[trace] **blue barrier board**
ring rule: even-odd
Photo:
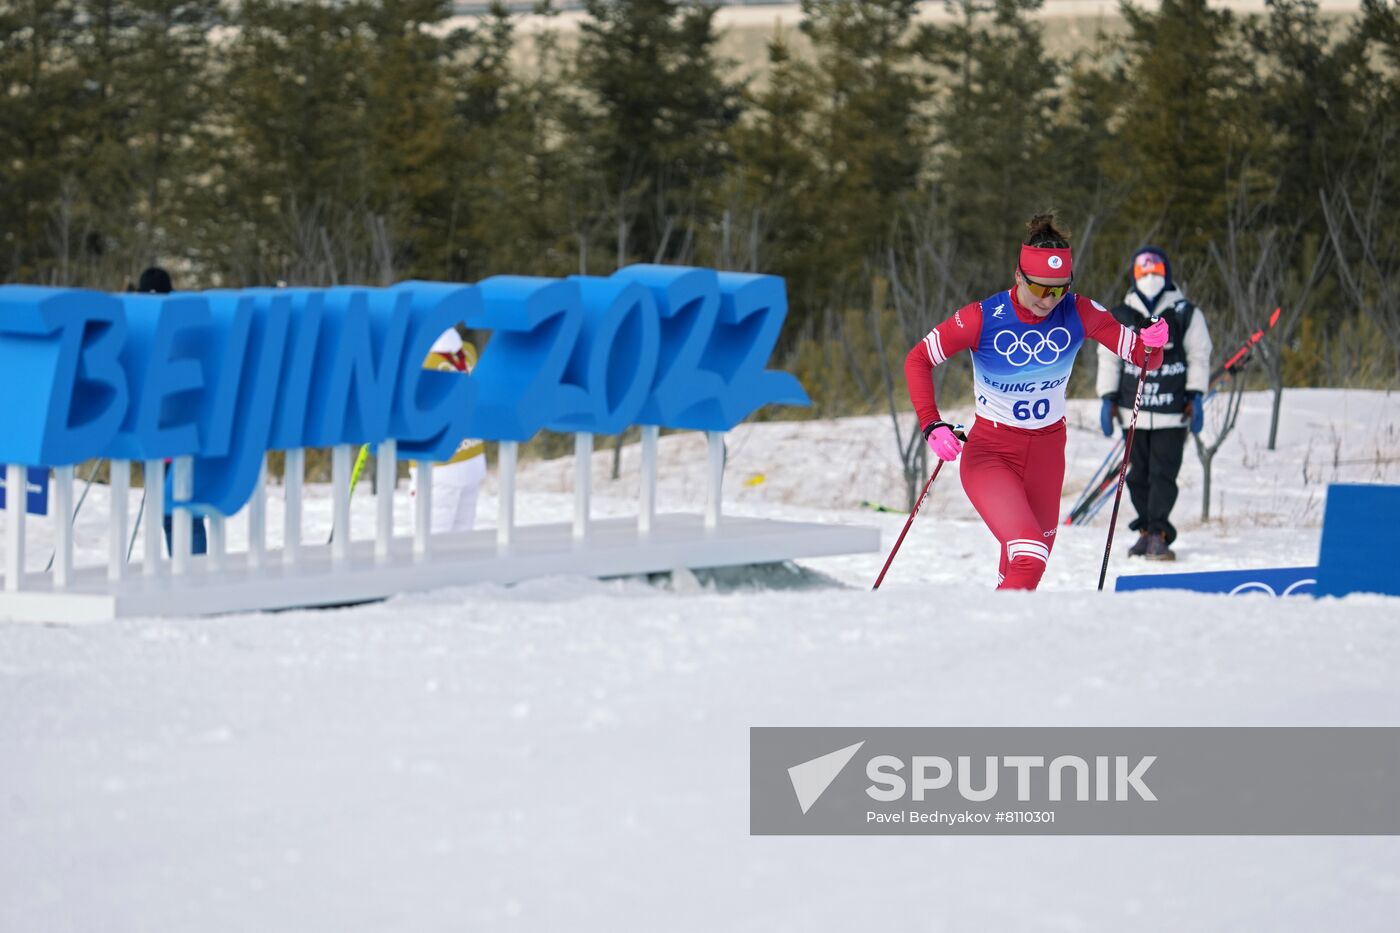
[[[1318,575],[1318,567],[1294,567],[1186,573],[1124,575],[1116,578],[1115,591],[1170,589],[1229,594],[1262,593],[1275,596],[1294,595],[1313,595]]]
[[[27,502],[27,511],[32,514],[41,515],[47,515],[48,493],[48,470],[43,468],[28,468],[26,476],[28,497]],[[4,508],[6,500],[5,471],[0,468],[0,508]]]
[[[1334,484],[1329,486],[1320,547],[1318,583],[1315,595],[1342,595],[1359,592],[1400,595],[1400,564],[1388,542],[1389,535],[1400,526],[1400,486],[1372,484]]]

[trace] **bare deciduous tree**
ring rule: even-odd
[[[1226,218],[1226,227],[1222,238],[1209,243],[1210,254],[1226,291],[1231,326],[1223,331],[1247,335],[1256,331],[1276,308],[1280,313],[1266,339],[1257,344],[1273,396],[1267,449],[1275,451],[1283,390],[1283,349],[1288,346],[1326,270],[1328,253],[1314,247],[1309,256],[1301,222],[1286,230],[1266,221],[1264,210],[1278,193],[1277,186],[1270,196],[1252,204],[1246,183],[1240,182]],[[1308,272],[1299,274],[1293,264],[1302,259]]]
[[[1393,185],[1383,164],[1377,162],[1363,196],[1357,199],[1340,183],[1330,195],[1321,193],[1322,207],[1341,283],[1347,294],[1374,322],[1388,341],[1395,358],[1396,371],[1400,374],[1400,234],[1394,227],[1386,210],[1386,201]]]
[[[1216,423],[1216,437],[1209,443],[1203,442],[1201,434],[1191,435],[1203,470],[1203,491],[1201,520],[1205,522],[1210,520],[1210,504],[1213,460],[1225,440],[1235,427],[1241,407],[1245,383],[1240,371],[1230,381],[1224,406],[1214,406],[1211,411],[1221,413],[1216,417],[1212,417],[1211,421]]]
[[[401,248],[386,217],[365,208],[340,211],[320,202],[304,208],[293,199],[286,208],[282,244],[270,256],[258,256],[257,270],[249,280],[254,283],[282,282],[312,286],[375,283],[386,286],[396,282]]]
[[[927,449],[916,414],[905,416],[909,427],[906,435],[897,403],[900,380],[894,374],[901,371],[905,348],[913,346],[939,318],[959,305],[970,289],[955,269],[956,243],[935,199],[921,211],[910,211],[895,226],[892,246],[887,250],[883,280],[888,282],[889,301],[895,311],[895,331],[902,343],[893,358],[886,350],[881,317],[885,301],[872,301],[871,324],[879,356],[884,387],[906,488],[907,507],[912,511],[927,471]],[[948,371],[943,366],[933,370],[934,391],[940,393]]]

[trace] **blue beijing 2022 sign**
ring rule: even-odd
[[[640,264],[604,277],[492,277],[474,285],[411,281],[387,288],[354,287],[221,290],[164,295],[122,294],[25,286],[0,286],[0,462],[52,468],[95,458],[142,460],[194,456],[194,510],[236,513],[252,494],[264,451],[396,440],[401,457],[445,460],[464,437],[524,442],[539,431],[617,433],[634,424],[726,431],[766,403],[809,404],[794,376],[765,368],[788,310],[782,278]],[[492,334],[471,376],[427,370],[421,367],[436,337],[459,321]]]

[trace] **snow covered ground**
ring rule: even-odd
[[[426,930],[1153,929],[1392,929],[1400,907],[1400,841],[1392,838],[749,837],[747,731],[754,725],[1400,725],[1400,600],[1363,596],[1334,600],[1093,593],[1107,524],[1062,530],[1040,594],[994,594],[996,547],[946,470],[879,594],[868,592],[883,553],[808,562],[833,585],[790,589],[560,580],[448,590],[345,610],[66,627],[0,623],[0,930]],[[1200,466],[1186,454],[1176,566],[1129,565],[1119,545],[1110,573],[1313,563],[1327,481],[1400,482],[1400,394],[1289,391],[1278,452],[1265,451],[1269,397],[1247,396],[1241,425],[1217,458],[1212,523],[1200,524]],[[889,546],[905,517],[861,510],[860,501],[902,502],[887,418],[745,425],[730,435],[727,512],[879,525]],[[662,507],[695,510],[703,500],[703,442],[680,434],[662,439]],[[522,521],[557,520],[571,508],[569,461],[526,464],[519,481]],[[1066,506],[1107,451],[1092,402],[1072,403]],[[596,513],[630,514],[636,485],[633,449],[616,484],[604,479],[610,453],[596,454]],[[80,560],[101,561],[105,488],[95,487],[79,521]],[[311,538],[328,530],[328,497],[315,489],[307,511]],[[28,563],[42,568],[52,539],[34,522]],[[368,535],[374,506],[358,498],[355,523]],[[489,525],[496,505],[488,483],[481,518]],[[279,497],[273,492],[269,527],[280,528]]]

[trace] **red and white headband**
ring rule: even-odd
[[[1023,274],[1032,278],[1052,278],[1072,277],[1072,253],[1070,248],[1051,248],[1022,245],[1020,255],[1020,266]]]

